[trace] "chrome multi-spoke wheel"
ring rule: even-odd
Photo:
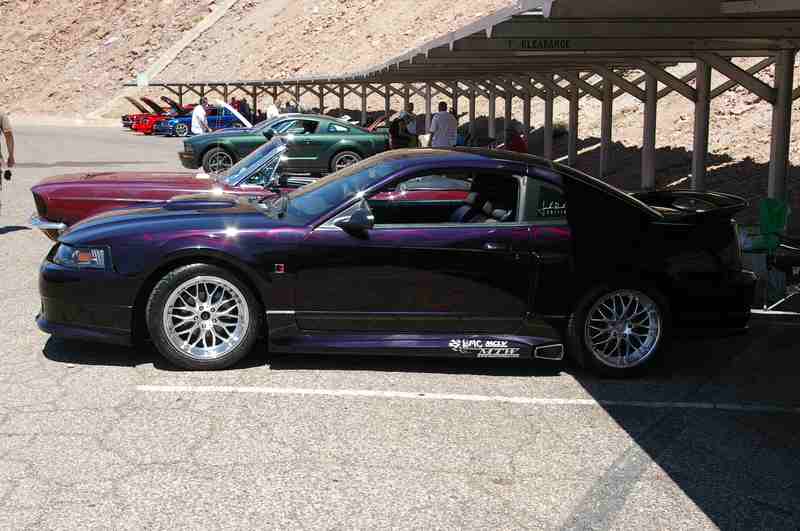
[[[162,326],[165,334],[171,344],[182,353],[195,360],[212,360],[224,357],[239,345],[248,331],[250,313],[247,301],[241,291],[229,281],[215,276],[199,276],[185,281],[173,290],[167,299],[163,312]]]
[[[234,163],[232,155],[222,148],[218,147],[214,147],[205,153],[202,160],[203,169],[208,173],[213,174],[225,171],[232,167]]]
[[[334,172],[343,169],[360,161],[361,157],[357,153],[349,151],[345,151],[340,153],[339,153],[333,158],[332,163],[332,169]]]
[[[627,289],[613,291],[600,296],[588,310],[584,327],[584,338],[587,349],[596,360],[609,367],[619,369],[629,369],[639,366],[649,359],[656,350],[662,337],[663,319],[659,306],[651,297],[639,291]]]
[[[180,137],[184,137],[189,135],[189,130],[188,126],[182,123],[179,123],[175,125],[174,130],[175,135]]]

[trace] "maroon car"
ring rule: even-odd
[[[46,178],[31,188],[38,213],[31,218],[31,225],[42,230],[49,237],[55,240],[60,232],[82,219],[113,209],[131,208],[161,204],[176,196],[207,192],[248,196],[257,201],[273,193],[269,188],[280,162],[281,155],[285,150],[285,144],[279,139],[263,146],[225,172],[214,176],[189,172],[95,172],[70,174]],[[285,187],[295,187],[304,184],[308,180],[286,179]]]

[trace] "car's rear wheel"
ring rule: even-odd
[[[362,157],[358,153],[351,151],[343,151],[336,154],[331,161],[331,171],[335,172],[354,164],[362,160]]]
[[[202,164],[205,171],[210,174],[218,173],[228,169],[234,165],[233,156],[224,149],[220,147],[215,147],[204,153]]]
[[[189,136],[189,128],[186,124],[180,123],[179,123],[174,126],[174,132],[176,136],[181,137],[185,137]]]
[[[626,377],[637,374],[652,364],[662,350],[667,339],[671,322],[667,301],[656,289],[640,286],[597,287],[580,300],[569,321],[566,333],[569,353],[581,366],[607,376]]]
[[[190,369],[208,370],[228,368],[248,354],[257,340],[260,323],[259,303],[248,286],[226,269],[206,264],[194,264],[178,268],[165,275],[155,286],[149,298],[146,311],[148,328],[154,343],[161,354],[176,365]]]

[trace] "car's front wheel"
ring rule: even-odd
[[[174,125],[174,134],[179,137],[185,137],[189,136],[189,127],[185,124],[181,123]]]
[[[336,154],[331,161],[331,171],[334,172],[338,171],[362,160],[362,157],[358,153],[351,151],[343,151]]]
[[[148,329],[155,345],[161,354],[176,365],[190,369],[208,370],[228,368],[248,354],[257,340],[260,324],[259,304],[251,289],[233,274],[225,269],[207,264],[194,264],[177,268],[164,276],[155,286],[149,298],[146,310]]]
[[[222,172],[228,169],[234,165],[233,156],[224,149],[220,147],[214,147],[206,152],[203,157],[202,164],[204,171],[210,174]]]
[[[596,288],[585,295],[579,302],[569,320],[566,333],[568,352],[579,365],[603,375],[615,377],[628,377],[636,374],[652,364],[666,343],[670,325],[669,309],[665,298],[654,288],[639,286],[629,286]]]

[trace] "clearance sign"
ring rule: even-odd
[[[526,50],[563,50],[570,49],[570,43],[569,39],[508,39],[508,45],[509,49]]]

